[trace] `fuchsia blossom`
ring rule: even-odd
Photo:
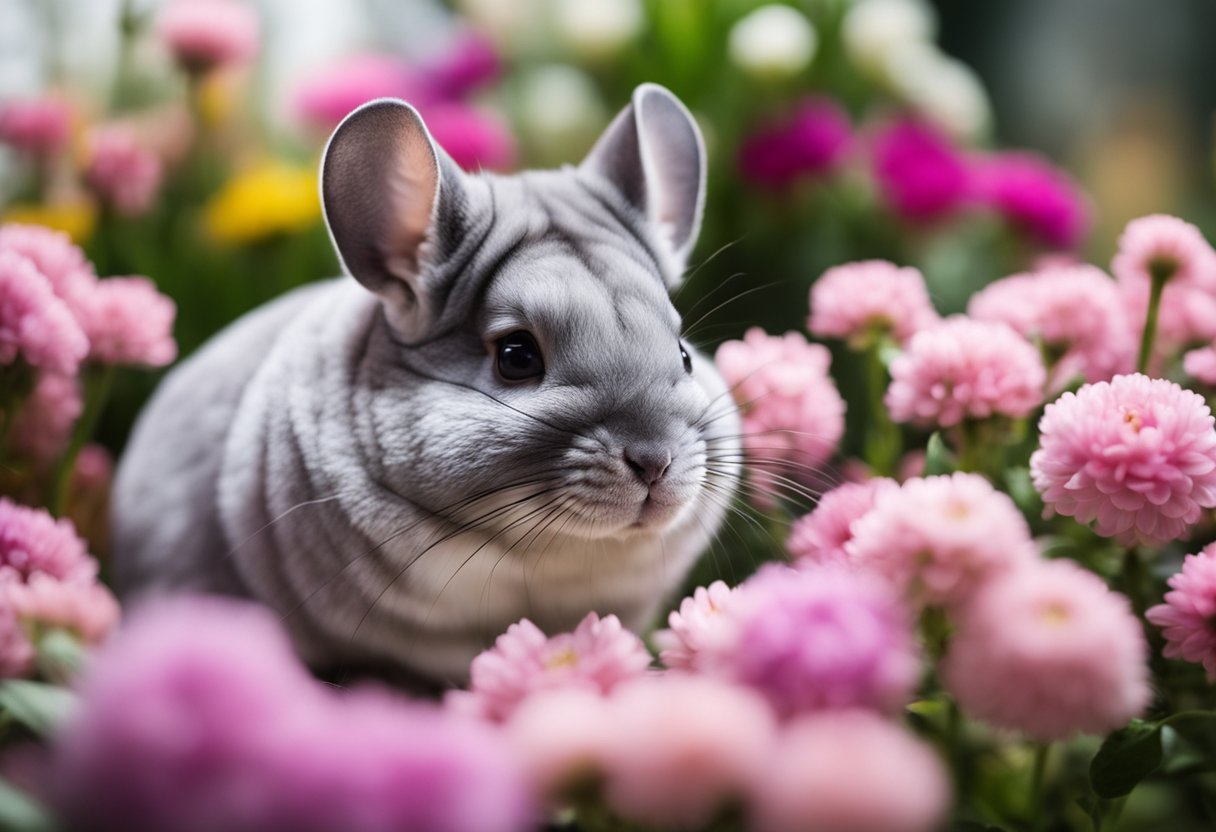
[[[171,363],[177,355],[177,348],[171,332],[177,308],[172,300],[156,291],[155,285],[145,277],[109,277],[98,282],[83,304],[81,317],[89,342],[89,359],[104,364],[131,364],[158,367]]]
[[[425,95],[429,99],[453,101],[465,98],[483,85],[499,77],[502,71],[502,62],[492,43],[486,37],[474,32],[464,32],[438,57],[421,67],[419,71]]]
[[[38,271],[49,281],[54,292],[76,315],[82,301],[91,291],[97,280],[94,270],[81,249],[73,243],[66,234],[40,225],[8,224],[0,226],[0,252],[11,251],[31,261]]]
[[[861,483],[847,483],[824,494],[813,511],[793,523],[786,547],[793,557],[802,563],[845,563],[849,558],[846,547],[853,536],[853,525],[873,508],[879,494],[898,489],[898,484],[889,478],[875,478]]]
[[[786,118],[763,126],[744,139],[739,151],[738,165],[743,178],[760,186],[776,189],[787,187],[803,177],[822,174],[835,168],[847,152],[851,138],[851,125],[847,114],[837,102],[824,98],[812,98],[804,101]]]
[[[1138,374],[1122,376],[1066,393],[1047,407],[1039,424],[1040,446],[1030,458],[1032,478],[1048,509],[1093,525],[1098,533],[1129,545],[1139,542],[1155,547],[1184,536],[1189,526],[1198,521],[1204,508],[1216,507],[1216,434],[1213,417],[1202,397],[1171,382]]]
[[[574,632],[548,637],[526,618],[511,626],[496,641],[495,646],[475,657],[470,668],[471,682],[469,691],[449,694],[454,708],[492,720],[503,721],[527,697],[541,690],[566,687],[577,687],[606,693],[622,682],[644,674],[652,659],[639,637],[624,629],[614,614],[601,618],[593,612],[585,617]]]
[[[23,457],[39,461],[48,461],[57,456],[66,446],[73,428],[83,409],[83,401],[78,381],[75,377],[48,373],[41,373],[29,397],[24,401],[14,416],[8,443]]]
[[[226,65],[243,63],[254,57],[260,45],[258,17],[253,7],[237,0],[172,0],[160,12],[156,25],[157,33],[179,64],[188,71],[202,73]]]
[[[878,336],[889,335],[902,345],[917,332],[933,325],[940,320],[930,300],[922,274],[913,267],[899,267],[887,261],[871,260],[846,264],[828,269],[812,287],[810,297],[811,315],[807,326],[815,336],[845,339],[852,345],[866,347]]]
[[[54,294],[51,284],[30,261],[12,251],[0,249],[0,365],[10,365],[21,359],[34,368],[56,374],[73,375],[88,350],[88,341],[67,305]]]
[[[52,97],[33,99],[11,99],[0,103],[0,141],[22,151],[40,155],[48,155],[64,147],[70,138],[71,124],[71,111],[65,103]]]
[[[696,588],[693,595],[682,600],[678,610],[670,613],[668,619],[670,629],[657,631],[654,635],[654,641],[661,650],[660,659],[666,667],[678,670],[692,670],[697,668],[701,654],[711,645],[725,637],[731,625],[724,613],[728,608],[735,591],[720,579],[705,587]]]
[[[951,140],[935,128],[914,119],[903,119],[885,128],[874,137],[872,149],[874,174],[884,199],[895,213],[906,219],[914,221],[931,221],[951,215],[962,207],[969,195],[970,177],[966,162]]]
[[[505,124],[500,120],[463,104],[453,103],[425,108],[424,115],[427,125],[435,140],[462,168],[475,172],[484,169],[505,170],[514,166],[516,153],[514,138]]]
[[[153,204],[162,182],[163,170],[159,157],[140,146],[133,131],[121,125],[110,125],[93,129],[86,138],[87,165],[85,171],[85,178],[90,188],[105,202],[112,205],[119,213],[128,216],[138,216],[147,212]]]
[[[900,422],[951,427],[967,419],[981,419],[997,416],[1020,418],[1027,416],[1040,404],[1046,376],[1038,351],[1024,338],[1005,324],[976,321],[962,316],[947,319],[937,327],[919,332],[910,341],[905,351],[890,366],[892,380],[885,399],[893,420]]]
[[[1100,578],[1068,561],[1030,561],[1024,568],[983,586],[956,615],[957,629],[941,666],[944,682],[965,712],[998,727],[1021,731],[1039,741],[1063,739],[1077,733],[1105,734],[1141,714],[1151,699],[1146,662],[1148,649],[1140,625],[1125,597],[1109,590]]]
[[[344,59],[336,64],[328,66],[306,78],[297,87],[294,104],[296,113],[305,121],[326,130],[332,129],[348,114],[362,104],[380,97],[392,97],[414,100],[417,82],[406,63],[395,57],[381,55],[365,54]]]
[[[1146,617],[1151,623],[1162,629],[1166,642],[1163,654],[1168,658],[1178,658],[1202,664],[1210,681],[1216,681],[1216,562],[1216,544],[1210,544],[1197,554],[1186,555],[1181,570],[1169,579],[1170,591],[1165,594],[1164,602],[1147,610]]]
[[[1026,153],[1003,153],[981,158],[972,165],[973,196],[981,204],[993,208],[1012,224],[1043,245],[1052,248],[1065,249],[1074,248],[1083,240],[1091,223],[1085,197],[1075,182],[1062,171],[1040,157]]]

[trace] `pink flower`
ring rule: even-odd
[[[938,323],[938,316],[932,305],[921,273],[913,267],[899,267],[887,261],[871,260],[842,265],[828,269],[812,287],[810,296],[811,314],[807,327],[815,336],[847,339],[852,346],[864,348],[869,346],[876,337],[888,334],[902,344],[917,332]]]
[[[771,337],[758,328],[750,328],[742,341],[728,341],[720,346],[714,359],[742,412],[742,437],[744,449],[751,463],[753,498],[763,506],[771,505],[771,495],[800,490],[798,483],[814,483],[819,465],[831,456],[844,431],[844,402],[828,372],[830,353],[821,345],[808,343],[804,336],[793,332]]]
[[[474,171],[484,169],[506,170],[514,166],[516,153],[513,136],[501,121],[462,104],[448,104],[424,108],[425,121],[435,140],[463,169]]]
[[[1050,248],[1068,249],[1078,246],[1089,230],[1091,220],[1084,196],[1075,182],[1062,171],[1040,157],[1025,153],[1002,153],[980,158],[973,165],[973,194],[980,204],[991,207],[1033,239]]]
[[[853,525],[872,509],[878,494],[898,489],[898,484],[889,478],[875,478],[864,482],[844,484],[823,495],[815,509],[799,519],[792,525],[786,548],[794,558],[802,563],[843,563],[849,561],[846,546],[853,537]]]
[[[254,57],[259,47],[259,26],[257,16],[253,8],[237,0],[171,0],[160,13],[156,25],[157,34],[181,66],[191,73],[203,73],[224,65],[243,63]]]
[[[1011,498],[993,488],[981,475],[959,473],[910,480],[897,489],[884,490],[876,496],[873,508],[852,524],[853,538],[844,547],[853,562],[888,579],[908,597],[918,604],[953,607],[967,598],[979,585],[1035,556],[1029,528]]]
[[[744,795],[755,773],[772,749],[774,717],[762,698],[750,691],[711,678],[674,674],[632,681],[615,691],[610,701],[614,738],[606,764],[605,801],[610,808],[625,819],[651,825],[684,828],[704,828],[723,810]]]
[[[470,691],[453,693],[453,708],[501,722],[527,697],[539,691],[564,687],[577,687],[606,693],[622,682],[642,675],[652,659],[639,637],[624,629],[614,614],[601,618],[593,612],[585,617],[574,632],[548,637],[526,618],[513,625],[497,639],[494,647],[480,654],[472,661]]]
[[[39,225],[7,224],[0,227],[0,252],[11,251],[31,261],[38,271],[49,281],[54,292],[76,315],[83,298],[89,294],[97,280],[94,270],[81,249],[73,243],[66,234]]]
[[[0,601],[0,679],[19,677],[26,675],[35,663],[36,651],[13,605],[4,601]]]
[[[66,446],[73,428],[83,409],[83,403],[79,383],[75,377],[43,372],[39,377],[34,390],[15,414],[8,443],[23,458],[44,462],[55,458]]]
[[[1032,479],[1048,508],[1085,524],[1093,522],[1097,533],[1129,545],[1139,542],[1155,546],[1183,537],[1205,508],[1216,506],[1216,432],[1213,417],[1202,397],[1171,382],[1136,374],[1082,387],[1076,394],[1068,392],[1047,407],[1040,422],[1040,446],[1030,459]]]
[[[1128,321],[1117,284],[1098,268],[1088,265],[1064,265],[1045,268],[1035,273],[1014,275],[992,283],[972,297],[968,306],[968,315],[979,320],[1005,323],[1028,339],[1039,340],[1055,361],[1051,370],[1052,388],[1063,388],[1078,374],[1090,382],[1107,380],[1116,374],[1133,370],[1136,348],[1135,327]]]
[[[810,98],[801,102],[793,112],[785,118],[762,126],[744,139],[739,150],[738,166],[743,179],[760,186],[775,189],[787,187],[803,177],[819,175],[833,170],[847,153],[851,140],[851,126],[847,113],[836,101],[826,98]]]
[[[956,620],[957,628],[941,667],[944,682],[965,712],[1000,728],[1019,730],[1039,741],[1064,739],[1078,732],[1105,734],[1143,712],[1151,697],[1146,664],[1147,648],[1140,625],[1124,596],[1111,592],[1100,578],[1068,561],[1033,561],[1023,568],[982,588],[964,607]]]
[[[11,99],[0,103],[0,141],[22,151],[43,156],[48,155],[64,147],[70,138],[71,124],[71,111],[65,102],[49,97],[34,99]]]
[[[86,140],[88,162],[85,171],[85,179],[92,190],[104,201],[112,205],[121,215],[138,216],[147,212],[155,200],[161,184],[163,172],[160,159],[137,143],[135,136],[129,129],[119,124],[96,128],[89,133]]]
[[[177,355],[177,348],[172,336],[172,328],[177,308],[170,298],[157,292],[154,284],[145,277],[110,277],[97,283],[82,305],[81,319],[90,344],[89,359],[104,364],[133,364],[156,367],[171,363]]]
[[[464,98],[481,86],[499,77],[502,71],[502,62],[490,39],[474,32],[464,32],[440,56],[420,69],[420,84],[428,100],[453,101]]]
[[[0,496],[0,583],[8,582],[23,583],[36,573],[42,573],[58,580],[87,582],[96,577],[97,565],[87,554],[84,542],[78,536],[69,520],[56,520],[44,510],[24,507]]]
[[[709,645],[722,638],[730,624],[723,615],[735,593],[724,581],[714,581],[709,587],[697,587],[692,596],[683,599],[678,610],[670,613],[668,619],[669,629],[655,632],[653,636],[655,644],[660,648],[660,659],[666,667],[677,670],[693,670],[697,668],[700,655]]]
[[[884,199],[893,211],[904,219],[915,221],[936,220],[952,214],[962,206],[967,198],[970,185],[968,169],[959,151],[945,135],[927,124],[911,119],[903,119],[887,127],[874,137],[872,150],[874,174]]]
[[[0,249],[0,365],[10,365],[21,359],[31,366],[54,374],[73,375],[88,350],[88,342],[67,305],[54,294],[50,283],[30,261],[14,252]]]
[[[994,416],[1027,417],[1041,402],[1046,375],[1037,349],[1005,324],[976,321],[962,316],[953,316],[936,327],[916,333],[905,350],[890,366],[892,381],[884,399],[894,421],[951,427],[967,419],[982,419]]]
[[[589,785],[599,782],[604,776],[615,734],[614,715],[608,700],[598,693],[580,688],[557,688],[536,693],[522,701],[503,728],[513,756],[519,760],[535,792],[559,804]]]
[[[380,97],[393,97],[414,100],[417,83],[406,64],[395,57],[368,54],[350,57],[306,77],[296,88],[294,107],[297,115],[305,121],[324,130],[332,129],[348,114],[362,104]]]
[[[1207,385],[1216,385],[1216,349],[1209,346],[1186,353],[1183,360],[1184,371],[1193,378]]]
[[[847,830],[851,832],[929,832],[940,827],[949,810],[951,789],[946,769],[931,747],[897,725],[865,711],[802,716],[785,727],[770,758],[755,781],[751,828],[763,832],[801,832],[805,830]]]
[[[86,643],[94,645],[102,642],[118,623],[120,612],[116,599],[106,587],[93,581],[62,581],[40,571],[30,575],[25,583],[1,582],[0,588],[4,601],[14,609],[20,621],[38,627],[61,628],[73,631]]]
[[[1162,629],[1166,642],[1163,653],[1168,658],[1178,658],[1202,664],[1210,681],[1216,681],[1216,602],[1216,544],[1210,544],[1199,553],[1185,556],[1181,570],[1168,580],[1171,590],[1164,595],[1164,602],[1147,610],[1146,617],[1152,624]]]

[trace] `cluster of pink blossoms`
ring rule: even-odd
[[[119,213],[126,216],[141,216],[150,209],[160,189],[163,177],[163,164],[159,157],[141,144],[133,130],[123,124],[111,124],[90,129],[85,141],[87,162],[84,173],[85,182],[104,204],[110,205]]]
[[[811,313],[808,323],[808,330],[816,336],[842,339],[857,347],[866,347],[884,335],[903,345],[916,333],[937,324],[939,317],[930,300],[923,276],[916,268],[899,267],[890,262],[875,260],[847,264],[828,269],[812,287],[810,299]]]

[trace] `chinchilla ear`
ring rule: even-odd
[[[665,278],[671,287],[677,284],[699,232],[705,198],[706,156],[700,129],[686,107],[667,88],[649,83],[637,87],[628,106],[614,119],[583,162],[580,168],[606,178],[656,228],[667,247],[671,268]]]
[[[444,255],[444,241],[456,237],[464,216],[463,172],[433,140],[416,109],[397,99],[379,99],[363,105],[345,117],[328,141],[321,164],[321,196],[326,222],[343,265],[359,282],[383,299],[390,322],[407,341],[423,339],[434,320],[434,278],[429,265]]]

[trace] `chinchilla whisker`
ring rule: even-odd
[[[689,284],[689,282],[703,268],[724,252],[741,242],[745,238],[741,236],[724,244],[704,259],[685,274],[684,279],[673,295],[673,298],[678,299]],[[706,295],[711,295],[724,284],[729,282],[729,278]]]
[[[499,565],[511,552],[517,545],[526,539],[530,538],[529,547],[535,544],[543,533],[552,525],[553,520],[551,519],[547,522],[542,521],[543,525],[538,524],[534,529],[522,536],[514,543],[499,555],[490,571],[478,602],[478,606],[484,610],[486,595]],[[559,503],[551,513],[549,518],[560,519],[570,499],[564,496],[559,499]],[[545,548],[547,549],[552,542],[552,538]],[[526,580],[526,563],[524,567]]]
[[[732,500],[727,499],[728,492],[716,484],[707,484],[709,495],[717,504],[734,517],[744,520],[764,534],[771,536],[771,531],[755,517],[747,511],[734,504]],[[742,542],[746,542],[740,536]]]
[[[327,503],[340,498],[339,493],[325,497],[302,501],[285,510],[231,548],[223,558],[228,561],[245,545],[275,524],[300,508]]]
[[[680,337],[687,339],[694,328],[708,317],[729,304],[736,302],[742,298],[760,291],[766,290],[782,284],[786,281],[778,280],[747,289],[730,297],[718,304],[702,315],[693,323],[684,327]]]
[[[818,502],[822,495],[813,491],[806,486],[793,479],[772,471],[765,470],[761,472],[772,481],[761,485],[755,484],[747,481],[741,482],[741,487],[750,488],[749,494],[763,494],[769,491],[776,491],[782,493],[786,496],[796,496],[810,501],[814,504]]]

